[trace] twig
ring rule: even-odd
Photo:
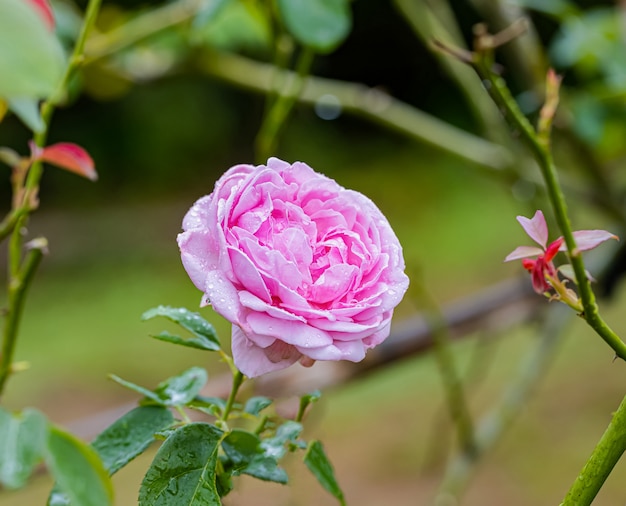
[[[365,118],[458,157],[474,165],[499,171],[505,176],[514,162],[514,158],[508,150],[449,124],[392,97],[383,91],[355,83],[310,76],[304,79],[304,85],[298,100],[304,103],[315,104],[325,96],[332,95],[338,102],[342,110]],[[200,63],[202,70],[218,78],[246,89],[264,93],[272,92],[276,70],[274,66],[230,53],[222,52],[208,52]],[[282,71],[280,82],[286,82],[294,78],[294,72]]]

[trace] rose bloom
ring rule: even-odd
[[[360,193],[345,189],[300,161],[291,164],[272,157],[265,166],[238,165],[231,168],[217,181],[213,193],[198,200],[184,217],[182,233],[177,236],[183,264],[192,281],[204,294],[201,305],[211,304],[214,310],[232,323],[232,351],[235,364],[240,371],[250,377],[285,368],[299,360],[306,366],[317,360],[346,360],[357,362],[363,359],[367,350],[381,343],[389,334],[393,310],[401,300],[408,286],[401,246],[389,223],[373,202]]]

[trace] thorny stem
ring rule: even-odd
[[[42,163],[38,160],[30,168],[24,184],[22,200],[3,221],[0,230],[1,239],[11,234],[8,255],[9,274],[8,279],[8,300],[2,337],[2,355],[0,359],[0,397],[10,373],[18,332],[19,323],[23,312],[26,292],[47,245],[44,239],[37,239],[31,243],[31,248],[22,261],[23,235],[22,229],[26,225],[30,212],[36,208],[38,189],[43,170]],[[35,144],[42,148],[46,142],[47,132],[55,106],[62,98],[75,71],[82,62],[85,43],[88,33],[94,24],[102,0],[90,0],[85,15],[85,20],[67,67],[55,93],[42,105],[41,114],[45,128],[35,135]]]
[[[626,345],[601,317],[596,302],[585,268],[581,254],[576,245],[568,215],[566,200],[559,183],[549,144],[549,139],[541,137],[522,113],[507,87],[503,79],[492,71],[490,54],[477,53],[473,62],[474,67],[479,74],[488,84],[488,90],[493,99],[507,114],[512,124],[519,131],[531,150],[539,166],[546,185],[548,195],[554,211],[558,225],[564,238],[571,264],[575,273],[579,293],[583,309],[581,316],[614,351],[617,356],[626,361]]]
[[[596,332],[615,352],[618,357],[626,361],[626,345],[614,331],[601,318],[580,252],[577,248],[568,216],[565,198],[559,182],[550,147],[550,124],[558,99],[558,83],[555,76],[550,76],[547,85],[548,96],[540,117],[537,131],[535,130],[519,108],[502,79],[491,70],[493,48],[483,46],[483,51],[474,54],[473,65],[481,77],[489,83],[488,90],[493,99],[507,114],[511,122],[519,131],[533,153],[542,173],[557,222],[562,233],[575,274],[583,310],[580,314]],[[622,454],[626,451],[626,398],[614,416],[609,426],[562,503],[563,506],[586,506],[590,505]],[[480,47],[480,37],[477,42]]]
[[[610,423],[581,472],[567,494],[560,506],[587,506],[591,504],[610,473],[620,458],[626,450],[626,396],[622,401],[618,409],[614,414]]]

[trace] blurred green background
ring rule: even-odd
[[[207,366],[210,376],[219,376],[221,365],[195,352],[151,340],[147,334],[161,330],[161,322],[140,323],[140,314],[158,304],[196,308],[201,298],[182,268],[175,240],[183,215],[196,198],[211,192],[215,180],[232,164],[254,162],[254,139],[264,111],[263,98],[204,75],[174,29],[127,56],[136,74],[124,76],[103,64],[87,67],[72,104],[55,114],[49,141],[73,141],[85,147],[94,157],[100,178],[96,185],[61,171],[47,169],[42,183],[41,206],[29,224],[29,236],[46,235],[51,249],[31,289],[16,357],[30,362],[30,369],[12,378],[4,400],[10,409],[36,405],[59,423],[69,424],[136,399],[106,378],[110,372],[149,387],[191,365]],[[514,184],[454,157],[347,114],[325,122],[307,105],[297,105],[281,138],[277,156],[290,161],[301,160],[344,185],[368,195],[385,213],[401,240],[409,269],[423,273],[424,282],[440,305],[467,295],[521,272],[520,266],[501,263],[506,254],[526,240],[514,217],[533,214],[535,203]],[[327,392],[310,419],[307,432],[323,439],[350,504],[429,504],[443,471],[443,459],[451,444],[451,432],[443,414],[443,391],[432,356],[409,357],[352,384]],[[575,321],[553,367],[520,417],[493,452],[478,467],[462,505],[557,505],[577,474],[622,397],[626,372],[596,335]],[[462,129],[478,131],[468,103],[391,4],[382,0],[353,1],[354,31],[338,51],[316,58],[312,73],[325,77],[353,81],[379,88]],[[619,70],[603,68],[603,51],[590,51],[583,39],[579,61],[573,55],[566,76],[582,139],[615,168],[623,159],[623,149],[611,141],[624,131],[623,102],[615,94],[605,101],[592,100]],[[519,357],[537,340],[532,328],[515,328],[503,336],[474,335],[453,346],[462,372],[470,370],[477,354],[485,358],[484,378],[470,393],[473,414],[480,415],[500,395],[518,366]],[[289,462],[294,488],[243,481],[241,488],[224,501],[230,505],[331,505],[334,501],[310,479],[300,461]],[[208,36],[212,43],[267,61],[262,29],[227,24]],[[574,45],[561,18],[546,13],[531,11],[542,42],[558,55]],[[133,504],[148,455],[117,475],[117,505]],[[0,504],[10,506],[44,504],[50,484],[39,476],[26,491],[0,494]],[[146,9],[162,2],[104,2],[100,23],[101,30],[114,26],[136,9]],[[626,503],[625,466],[617,467],[595,504],[610,505]],[[29,134],[14,117],[0,123],[0,143],[25,153]],[[482,15],[471,2],[450,2],[466,38]],[[623,289],[607,305],[607,318],[618,333],[626,334]],[[597,8],[591,22],[614,10],[613,3],[577,2],[578,9]],[[570,202],[574,222],[587,225],[594,212]],[[202,310],[225,340],[230,332],[227,324],[207,308]],[[421,309],[409,296],[396,311],[398,320]],[[510,85],[517,94],[525,92],[523,81],[512,72]],[[0,191],[7,211],[10,196],[7,176]],[[72,16],[67,14],[67,30],[71,34]],[[150,67],[149,50],[158,56]],[[57,1],[59,13],[70,6]]]

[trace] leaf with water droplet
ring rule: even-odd
[[[165,332],[153,337],[158,339],[176,344],[184,345],[211,351],[218,351],[221,347],[216,333],[214,327],[198,314],[185,308],[175,308],[167,306],[159,306],[146,311],[141,318],[144,322],[157,316],[162,316],[176,323],[190,332],[195,336],[195,339],[185,339]]]
[[[125,414],[99,434],[91,444],[100,456],[106,469],[112,475],[147,449],[155,440],[155,434],[170,427],[174,422],[174,417],[168,409],[158,406],[140,406]]]
[[[222,442],[222,447],[228,460],[227,464],[233,474],[247,474],[262,480],[286,484],[288,479],[286,472],[279,467],[276,459],[267,455],[265,449],[262,447],[260,438],[257,435],[241,429],[233,429]]]
[[[207,371],[199,367],[192,367],[178,375],[170,378],[159,384],[154,392],[163,402],[167,406],[181,406],[185,405],[194,399],[205,385],[208,380],[208,376]]]
[[[281,459],[286,453],[286,448],[285,446],[287,442],[295,442],[302,431],[302,426],[300,423],[290,420],[288,420],[278,428],[274,437],[268,438],[261,441],[261,448],[263,449],[265,456],[273,458],[277,460]]]
[[[217,455],[220,442],[224,433],[212,424],[198,422],[184,425],[175,431],[163,444],[157,453],[142,482],[139,494],[139,506],[220,506],[221,502],[216,485],[216,469],[218,461]]]

